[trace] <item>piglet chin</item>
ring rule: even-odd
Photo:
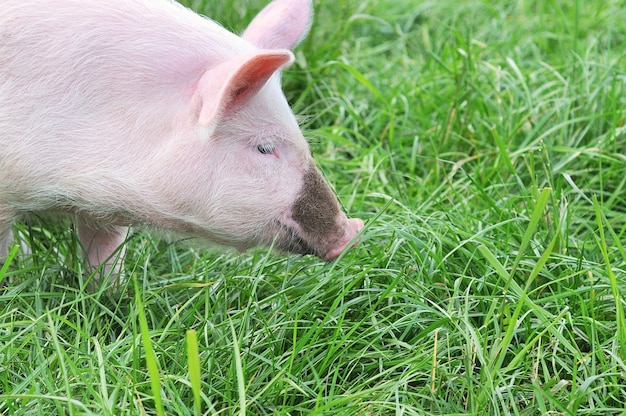
[[[336,258],[344,251],[355,236],[359,232],[363,229],[364,225],[363,221],[357,218],[347,219],[347,224],[346,231],[342,239],[338,240],[337,245],[329,250],[324,257],[324,261],[330,261]],[[352,248],[358,241],[351,246]]]

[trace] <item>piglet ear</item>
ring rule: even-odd
[[[292,49],[307,35],[311,25],[312,17],[312,6],[310,0],[274,0],[259,13],[253,20],[242,35],[242,37],[259,48],[268,49]]]
[[[274,73],[293,62],[294,58],[292,53],[286,50],[278,51],[259,51],[250,55],[229,60],[212,68],[203,74],[197,85],[194,97],[194,101],[198,112],[198,121],[201,126],[208,128],[216,125],[221,116],[246,103],[260,90]]]

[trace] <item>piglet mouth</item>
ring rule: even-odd
[[[294,228],[286,226],[282,226],[281,231],[274,244],[275,248],[281,251],[305,255],[311,254],[320,257],[322,257],[321,253],[314,249],[308,242],[298,235],[297,231]]]
[[[362,229],[364,225],[362,220],[358,219],[350,219],[344,218],[345,222],[341,228],[343,232],[341,237],[335,239],[328,244],[321,244],[322,247],[316,248],[298,233],[296,229],[288,226],[282,225],[274,244],[275,248],[281,251],[305,255],[311,254],[321,258],[326,261],[331,261],[338,257],[342,252],[348,248],[355,237]]]

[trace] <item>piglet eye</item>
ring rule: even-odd
[[[256,146],[256,148],[260,153],[265,155],[270,154],[274,151],[274,145],[270,143],[264,143],[266,144],[261,144]]]

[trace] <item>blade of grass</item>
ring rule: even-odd
[[[59,338],[57,330],[55,323],[53,319],[52,314],[48,313],[48,319],[50,334],[53,344],[57,354],[58,364],[65,385],[66,395],[68,399],[68,414],[73,415],[74,413],[74,407],[72,401],[72,396],[67,369],[65,362],[66,351],[61,346],[59,342]]]
[[[2,284],[2,282],[10,265],[12,261],[15,257],[20,247],[16,244],[11,247],[8,256],[4,259],[4,263],[0,269],[0,287]]]
[[[186,334],[188,363],[189,371],[189,377],[194,398],[194,407],[196,415],[202,415],[201,398],[201,381],[200,360],[198,347],[197,334],[195,330],[188,330]]]
[[[233,356],[235,368],[237,379],[239,402],[240,407],[239,412],[240,416],[246,416],[246,402],[245,379],[243,372],[242,362],[240,353],[239,342],[233,323],[230,321],[231,332],[233,341]]]
[[[538,316],[545,315],[540,307],[527,298],[527,290],[540,272],[550,256],[557,240],[558,236],[554,237],[551,242],[536,263],[523,289],[514,280],[514,274],[527,248],[545,209],[551,192],[550,188],[544,188],[541,193],[531,215],[528,227],[525,232],[517,255],[509,273],[492,252],[484,245],[478,246],[479,250],[501,278],[507,279],[505,291],[511,286],[513,292],[519,299],[516,307],[509,319],[509,324],[501,341],[494,344],[494,350],[492,351],[493,363],[490,370],[490,379],[495,379],[497,373],[501,371],[503,363],[506,357],[517,326],[517,322],[525,305]],[[486,399],[487,390],[482,390],[477,402],[482,406]],[[515,357],[520,360],[520,353]]]
[[[153,348],[143,304],[139,284],[135,275],[134,277],[134,282],[136,297],[136,304],[140,328],[142,343],[145,353],[147,366],[150,380],[151,388],[157,415],[160,416],[165,416],[161,395],[161,386],[157,359]]]
[[[107,382],[105,370],[105,361],[102,353],[102,349],[99,341],[97,337],[92,337],[96,354],[98,366],[98,370],[100,378],[100,387],[103,401],[108,404],[109,400],[109,397],[107,389]]]
[[[523,236],[518,253],[509,274],[509,279],[512,279],[531,239],[535,232],[538,224],[543,215],[546,206],[552,190],[549,188],[544,188],[541,192],[531,215],[529,224]]]
[[[619,344],[620,357],[622,360],[626,359],[626,323],[618,281],[611,265],[611,260],[609,256],[607,243],[604,232],[604,224],[605,218],[601,211],[596,195],[592,197],[597,222],[599,238],[597,242],[606,266],[606,270],[608,275],[615,306],[615,315],[617,330],[617,340]]]
[[[521,313],[522,305],[527,303],[525,301],[528,295],[528,289],[545,265],[553,251],[559,236],[555,235],[548,247],[541,256],[533,268],[528,278],[522,294],[523,297],[518,304],[511,318],[511,323],[507,329],[507,332],[505,337],[506,343],[503,342],[503,349],[500,353],[500,358],[495,368],[500,368],[505,358],[504,350],[510,343],[513,337],[517,321]],[[521,351],[519,351],[506,368],[514,368],[521,360],[525,355],[525,354],[534,344],[534,342],[528,342]],[[564,309],[561,313],[551,321],[546,323],[547,327],[544,329],[546,330],[560,320],[561,316],[568,310]],[[533,307],[540,308],[537,305],[533,305]],[[536,341],[540,338],[536,337],[534,341]]]

